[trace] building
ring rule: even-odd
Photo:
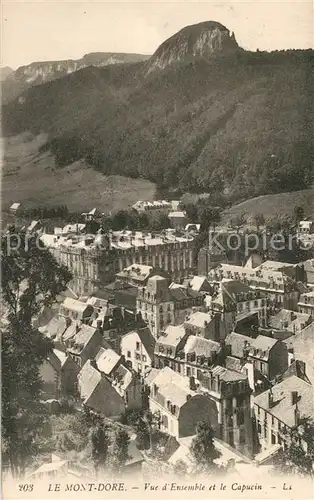
[[[197,336],[189,335],[182,350],[178,352],[178,357],[182,363],[182,373],[188,377],[194,377],[198,380],[202,378],[202,374],[205,373],[216,365],[220,364],[221,361],[222,347],[220,343]]]
[[[108,376],[110,376],[116,371],[122,360],[122,357],[112,349],[109,347],[101,347],[96,356],[95,355],[95,360],[98,370]]]
[[[158,275],[156,275],[148,279],[147,286],[138,288],[137,301],[137,311],[148,325],[153,335],[157,338],[166,327],[171,324],[173,325],[182,323],[189,313],[190,314],[195,310],[204,310],[204,297],[202,293],[195,292],[190,288],[169,288],[167,279]]]
[[[306,368],[306,373],[310,381],[314,386],[314,362],[313,364],[314,356],[314,324],[310,324],[310,325],[294,336],[288,338],[285,342],[289,350],[293,352],[293,356],[295,360],[300,360],[305,362]]]
[[[116,277],[119,281],[123,281],[132,285],[137,286],[146,286],[148,279],[155,274],[159,274],[159,272],[157,273],[152,266],[141,265],[137,264],[133,264],[128,267],[117,273]]]
[[[184,229],[187,223],[187,217],[185,212],[181,211],[173,211],[168,214],[168,216],[172,227],[176,229]]]
[[[314,317],[314,291],[309,291],[301,294],[299,299],[298,306],[298,311],[301,313]]]
[[[60,315],[64,316],[76,321],[88,321],[92,316],[94,312],[93,306],[84,302],[74,299],[67,297],[61,305],[60,303],[60,307],[59,311]]]
[[[308,246],[310,247],[313,243],[313,235],[314,229],[313,222],[309,220],[303,220],[301,221],[300,221],[297,227],[297,231],[296,236],[297,241],[301,242],[304,247]]]
[[[41,241],[51,251],[57,261],[67,266],[72,273],[73,277],[70,286],[75,293],[82,296],[91,295],[96,290],[113,281],[116,274],[133,264],[151,266],[158,269],[162,269],[174,279],[180,279],[193,274],[195,245],[193,236],[189,234],[176,235],[172,230],[166,230],[159,234],[146,233],[137,231],[112,231],[107,235],[102,234],[92,235],[78,234],[71,225],[67,230],[73,230],[68,234],[42,234]]]
[[[85,324],[72,323],[65,332],[62,337],[62,342],[65,347],[66,351],[73,359],[79,367],[83,367],[87,360],[92,359],[95,357],[103,343],[103,337],[99,329],[90,326]]]
[[[218,410],[218,417],[219,427],[216,436],[223,441],[250,458],[253,456],[253,433],[251,413],[251,394],[252,392],[247,375],[221,366],[216,366],[206,372],[198,372],[198,379],[200,384],[198,390],[208,395],[216,403]]]
[[[147,372],[148,369],[152,367],[154,359],[154,350],[156,341],[148,327],[129,332],[121,337],[120,346],[121,353],[125,360],[127,366],[143,375]]]
[[[19,214],[21,212],[22,208],[22,207],[21,203],[14,202],[10,207],[9,210],[10,214],[15,216]]]
[[[63,397],[76,395],[77,386],[77,376],[79,371],[79,367],[70,356],[63,352],[56,349],[54,349],[48,356],[46,360],[40,365],[40,375],[42,382],[42,399],[59,399]]]
[[[200,248],[197,258],[197,271],[198,275],[203,276],[207,276],[210,271],[217,266],[222,263],[227,263],[227,257],[225,253],[217,248],[208,247]]]
[[[138,201],[131,207],[135,210],[140,213],[146,213],[155,212],[168,213],[172,208],[172,207],[171,203],[164,200],[157,200],[153,201]]]
[[[258,317],[258,321],[261,326],[266,326],[267,322],[267,304],[266,295],[258,289],[255,289],[240,281],[232,279],[230,280],[223,279],[216,293],[214,293],[212,297],[208,297],[206,301],[207,305],[212,312],[221,315],[221,320],[225,325],[226,330],[228,333],[232,331],[237,320],[245,316],[257,313]]]
[[[219,314],[209,312],[205,313],[206,312],[197,311],[187,317],[184,323],[184,327],[186,331],[189,335],[194,335],[213,340],[217,342],[222,341],[226,337],[227,331],[224,324],[221,319],[221,315]]]
[[[86,213],[82,213],[82,215],[84,218],[86,223],[89,222],[98,222],[104,214],[100,213],[102,212],[96,208],[93,208],[93,209]]]
[[[149,403],[150,411],[158,415],[160,424],[160,429],[164,432],[178,438],[194,435],[198,421],[206,421],[216,430],[218,426],[218,412],[215,404],[206,394],[199,394],[191,389],[189,379],[180,375],[167,367],[159,371],[155,370],[147,376],[147,383],[150,389],[149,398]]]
[[[307,285],[309,286],[313,286],[314,284],[314,259],[310,259],[306,261],[305,261],[302,263],[304,267],[305,276]]]
[[[214,283],[219,283],[224,279],[235,280],[239,280],[246,284],[252,288],[265,294],[269,306],[280,309],[281,308],[297,310],[299,295],[299,291],[296,280],[294,279],[295,271],[293,271],[293,277],[290,276],[290,271],[283,268],[279,270],[266,269],[261,266],[252,269],[248,267],[237,266],[228,264],[222,264],[209,272],[209,279]]]
[[[158,338],[155,345],[154,356],[154,366],[159,369],[169,366],[172,370],[182,374],[184,374],[184,361],[183,357],[179,356],[179,353],[183,348],[188,337],[188,334],[183,325],[174,326],[170,325],[165,330],[165,332],[160,336]]]
[[[285,447],[291,436],[292,428],[297,427],[303,418],[312,418],[314,413],[314,393],[313,386],[309,384],[297,376],[293,375],[285,379],[281,382],[275,385],[270,389],[255,397],[254,402],[254,411],[257,423],[257,431],[260,444],[263,450],[269,448],[276,444]]]
[[[78,387],[82,403],[91,409],[107,417],[112,417],[120,415],[127,407],[137,409],[141,408],[141,387],[138,379],[125,367],[121,365],[115,370],[113,375],[109,377],[99,370],[95,361],[90,359],[85,363],[78,376]]]
[[[274,379],[278,376],[285,372],[288,367],[288,350],[286,344],[276,339],[260,335],[256,339],[233,332],[227,336],[225,343],[225,350],[227,356],[226,361],[226,366],[231,367],[244,373],[247,373],[250,378],[250,383],[254,392],[259,391],[269,386],[269,381]]]
[[[285,309],[282,309],[275,314],[269,317],[269,328],[271,329],[273,337],[283,339],[296,334],[300,332],[312,322],[312,315]]]
[[[71,323],[71,319],[68,317],[59,316],[55,316],[45,325],[38,328],[41,333],[55,342],[59,341],[61,342],[62,337],[65,332]]]

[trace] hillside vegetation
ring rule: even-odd
[[[5,151],[3,174],[2,180],[4,188],[2,192],[2,204],[3,210],[7,210],[12,203],[17,201],[21,202],[25,208],[36,207],[54,207],[60,205],[66,205],[71,212],[82,212],[96,207],[103,212],[126,209],[140,199],[154,200],[155,186],[150,182],[143,179],[131,179],[121,176],[106,176],[99,172],[95,172],[83,159],[72,163],[61,169],[57,167],[54,157],[49,151],[40,152],[40,148],[46,141],[46,136],[42,135],[34,137],[30,134],[23,134],[16,137],[5,140],[1,146]]]
[[[242,215],[253,217],[262,213],[265,219],[284,216],[286,215],[291,217],[295,217],[295,207],[303,207],[305,216],[310,218],[314,218],[314,187],[303,190],[292,192],[281,193],[256,197],[235,205],[223,212],[223,222]]]
[[[89,67],[57,80],[34,87],[3,108],[3,130],[6,135],[16,135],[27,130],[35,134],[46,133],[49,138],[41,151],[52,152],[59,167],[84,159],[87,164],[107,175],[117,174],[135,178],[146,178],[161,187],[178,187],[183,191],[216,193],[221,191],[230,203],[263,194],[304,189],[312,184],[314,151],[313,144],[313,50],[268,53],[240,52],[211,59],[193,58],[148,73],[149,62],[113,65],[103,68]]]

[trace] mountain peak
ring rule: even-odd
[[[162,69],[172,63],[192,57],[204,57],[209,59],[219,54],[239,50],[234,34],[230,32],[227,28],[220,23],[215,21],[207,21],[192,25],[187,26],[182,29],[162,43],[150,59],[149,64],[149,71],[156,69]]]

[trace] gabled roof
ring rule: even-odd
[[[137,281],[141,281],[143,282],[149,277],[152,272],[153,268],[152,266],[137,264],[132,264],[132,265],[124,269],[118,273],[117,272],[117,277],[123,277],[131,279],[136,279]]]
[[[255,349],[259,350],[257,354],[258,356],[262,355],[259,353],[264,353],[262,357],[268,360],[268,356],[270,351],[279,340],[274,338],[269,337],[262,335],[258,335],[253,341],[251,345],[250,356],[254,355],[255,357],[254,350]]]
[[[186,334],[186,332],[183,325],[173,326],[174,325],[169,325],[166,329],[164,333],[164,335],[162,335],[158,338],[157,343],[159,345],[161,344],[176,347],[181,340]]]
[[[68,338],[68,349],[70,352],[74,352],[77,354],[81,353],[85,347],[89,342],[96,332],[98,330],[86,324],[82,324],[80,327],[79,331],[74,334],[69,340]],[[72,346],[71,347],[72,340],[74,345]]]
[[[121,356],[114,351],[114,350],[110,348],[104,349],[105,348],[100,348],[95,358],[97,366],[99,370],[107,375],[109,375],[119,362],[121,360]]]
[[[190,317],[185,323],[189,325],[195,326],[200,328],[204,328],[212,321],[212,317],[210,313],[198,312],[194,312]]]
[[[63,307],[72,311],[76,311],[77,312],[82,313],[89,307],[93,307],[84,302],[74,299],[68,297],[67,296],[62,304]]]
[[[127,333],[121,338],[124,338],[131,335],[137,335],[144,346],[146,351],[151,358],[153,357],[156,341],[149,328],[147,327],[143,327],[145,328],[140,328],[137,330],[132,331]]]
[[[84,365],[78,375],[78,383],[81,397],[86,403],[100,382],[102,377],[100,372],[96,368],[91,365],[91,361],[89,359]]]
[[[225,382],[232,382],[244,380],[247,380],[247,376],[243,374],[236,371],[230,370],[224,367],[220,366],[215,366],[211,371],[214,376],[219,376],[220,380],[224,381]]]
[[[221,347],[219,343],[214,341],[205,339],[201,337],[191,335],[187,340],[183,350],[186,353],[195,353],[197,356],[202,355],[206,357],[210,357],[212,353],[220,351]]]
[[[16,203],[13,203],[10,207],[11,210],[17,210],[21,205],[21,203],[20,203],[14,202]]]
[[[120,396],[124,397],[123,396],[126,390],[131,383],[133,379],[133,375],[131,371],[123,365],[121,363],[114,372],[112,377],[110,377],[110,379],[112,386]]]
[[[242,358],[243,356],[243,351],[246,344],[251,345],[254,339],[253,339],[249,337],[235,332],[231,332],[226,338],[225,341],[226,345],[230,345],[231,347],[231,356],[233,356],[237,358]]]
[[[205,276],[194,276],[190,282],[190,286],[192,290],[199,292],[202,291],[206,291],[210,292],[212,289],[210,284]]]
[[[38,328],[41,333],[52,339],[60,339],[70,325],[72,321],[68,318],[66,318],[61,316],[59,317],[53,317],[49,322],[49,323],[44,326]]]
[[[270,317],[269,324],[271,328],[278,329],[280,330],[286,327],[289,331],[293,332],[301,329],[302,324],[306,325],[310,319],[311,315],[285,309],[281,309],[278,313]]]
[[[254,403],[267,411],[289,427],[293,427],[295,423],[294,405],[292,407],[292,398],[291,393],[296,390],[301,397],[298,403],[298,407],[300,414],[300,419],[314,416],[314,387],[293,374],[292,375],[278,384],[277,384],[272,387],[273,401],[272,407],[269,407],[269,390],[255,397]]]

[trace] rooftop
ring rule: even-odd
[[[67,297],[61,305],[66,309],[67,309],[81,313],[83,313],[87,308],[88,306],[89,305],[84,302],[68,297]]]
[[[290,427],[294,427],[295,421],[294,406],[292,406],[292,398],[291,393],[296,390],[301,397],[298,403],[298,407],[300,414],[300,418],[312,417],[314,414],[314,391],[313,386],[294,375],[293,375],[272,387],[273,399],[273,406],[269,408],[269,390],[259,395],[255,396],[255,404],[266,410],[277,418],[286,425]]]
[[[251,345],[254,339],[250,337],[237,333],[233,332],[232,332],[226,337],[225,341],[226,345],[230,345],[231,347],[231,356],[233,356],[237,358],[242,358],[243,356],[243,352],[245,345]]]
[[[185,335],[186,333],[184,328],[183,325],[174,326],[172,325],[168,325],[163,335],[160,336],[157,341],[158,344],[163,344],[175,347]]]
[[[84,365],[78,375],[78,381],[81,398],[86,402],[90,397],[100,382],[102,377],[100,372],[92,365],[89,359]]]
[[[107,375],[109,375],[116,366],[122,357],[114,351],[114,350],[110,348],[105,349],[101,347],[95,358],[97,366],[99,370]]]
[[[211,357],[212,352],[216,352],[220,351],[221,347],[219,343],[211,340],[204,339],[198,336],[191,336],[187,340],[183,350],[186,353],[195,353],[197,357],[198,355],[202,355],[206,357]]]
[[[194,312],[190,317],[185,323],[189,325],[195,326],[200,328],[204,328],[212,321],[212,317],[211,314],[202,312]]]

